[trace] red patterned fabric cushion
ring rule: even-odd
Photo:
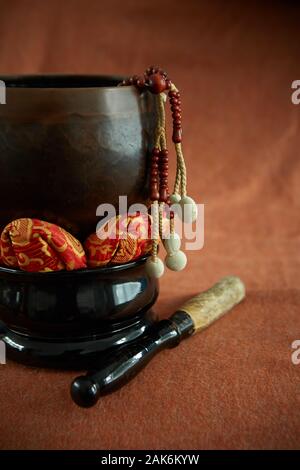
[[[81,243],[69,233],[57,225],[36,219],[22,218],[13,221],[6,226],[1,235],[0,243],[1,253],[1,261],[4,265],[30,272],[41,272],[78,269],[86,267],[86,257]]]
[[[105,266],[109,264],[113,265],[120,264],[135,260],[144,255],[148,254],[151,250],[151,220],[149,214],[143,214],[124,215],[120,215],[104,224],[98,232],[89,236],[85,242],[84,246],[87,256],[87,262],[89,267],[98,267]]]

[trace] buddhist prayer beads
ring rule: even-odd
[[[159,277],[164,273],[163,265],[157,254],[158,238],[161,238],[167,253],[165,263],[168,268],[175,271],[182,270],[186,265],[186,256],[180,249],[180,239],[174,231],[174,212],[169,210],[170,232],[170,238],[163,238],[162,222],[165,205],[179,204],[181,209],[179,212],[184,223],[193,223],[197,217],[197,207],[193,199],[187,195],[186,187],[187,185],[186,168],[181,145],[182,139],[182,116],[180,92],[171,81],[166,72],[157,67],[150,66],[142,76],[135,75],[123,81],[120,86],[135,86],[142,91],[146,90],[158,96],[158,119],[155,145],[151,151],[150,190],[150,199],[152,203],[151,211],[153,219],[153,229],[152,236],[153,242],[151,256],[147,262],[148,275]],[[177,168],[173,194],[169,194],[168,174],[169,170],[169,161],[166,140],[164,103],[166,94],[169,100],[173,125],[172,138],[177,158]]]

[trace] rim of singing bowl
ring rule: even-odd
[[[119,83],[123,81],[125,77],[116,75],[104,75],[88,74],[84,75],[70,74],[20,74],[16,75],[4,74],[0,74],[0,80],[4,81],[6,88],[21,89],[23,90],[28,89],[67,89],[82,88],[115,89]],[[119,91],[127,87],[118,87]]]
[[[137,260],[128,262],[127,263],[97,268],[84,268],[70,271],[64,270],[59,271],[43,272],[31,272],[23,271],[19,269],[15,269],[1,266],[0,269],[0,278],[2,273],[5,274],[21,277],[28,280],[38,277],[40,279],[48,279],[56,277],[78,277],[83,275],[98,274],[104,274],[104,275],[117,272],[136,267],[145,263],[149,255],[147,255]]]

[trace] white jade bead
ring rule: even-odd
[[[174,193],[170,196],[170,200],[171,204],[176,204],[180,202],[181,198],[182,197],[178,194]]]
[[[182,196],[180,203],[182,211],[182,220],[186,223],[190,223],[194,222],[197,218],[198,213],[197,206],[195,202],[192,198],[188,196],[184,196],[183,198]]]
[[[162,276],[164,272],[164,264],[160,258],[156,258],[154,261],[151,257],[149,257],[146,262],[146,271],[149,276],[154,278],[158,278]]]
[[[166,266],[171,270],[174,271],[180,271],[184,269],[187,263],[187,259],[185,253],[182,251],[177,251],[177,252],[167,255],[165,259]]]
[[[176,233],[171,233],[169,238],[164,239],[163,243],[166,250],[168,254],[170,254],[176,252],[180,250],[181,242],[180,236]]]

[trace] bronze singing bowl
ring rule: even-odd
[[[0,230],[13,219],[21,217],[35,217],[59,224],[81,239],[93,232],[99,219],[96,215],[96,209],[102,203],[112,203],[117,209],[119,195],[128,196],[128,205],[147,202],[148,186],[148,153],[153,142],[156,117],[154,96],[147,92],[141,94],[133,86],[116,87],[123,77],[97,76],[55,76],[0,76],[6,85],[6,104],[0,105],[0,199],[1,203],[0,220]]]

